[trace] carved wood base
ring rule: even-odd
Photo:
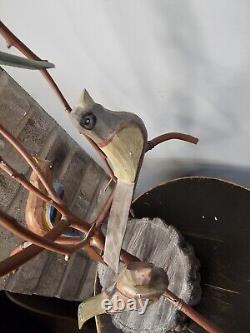
[[[141,219],[133,219],[129,221],[123,245],[124,248],[141,259],[142,261],[154,263],[156,266],[161,267],[167,272],[169,280],[169,289],[191,306],[199,302],[201,295],[199,268],[199,263],[194,254],[192,247],[187,243],[179,232],[172,226],[167,224],[158,218],[150,219],[145,218]],[[157,302],[148,306],[145,313],[141,316],[137,311],[125,312],[112,315],[112,322],[116,327],[126,333],[130,333],[134,332],[141,333],[157,333],[169,331],[174,332],[179,332],[185,328],[187,323],[186,317],[178,311],[168,302],[161,298]],[[98,274],[101,284],[104,289],[111,285],[115,278],[115,275],[111,269],[99,263],[98,268]],[[106,318],[100,332],[106,332],[105,327],[109,326],[108,331],[111,332],[109,325]],[[113,332],[117,332],[114,328]]]

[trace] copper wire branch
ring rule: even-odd
[[[0,133],[25,159],[39,178],[45,187],[50,193],[47,195],[42,192],[30,183],[24,176],[20,174],[5,161],[0,158],[0,168],[12,177],[26,189],[31,192],[32,192],[44,201],[55,207],[68,222],[69,225],[87,234],[84,239],[80,241],[76,240],[73,244],[65,244],[61,245],[52,243],[46,240],[46,235],[44,238],[40,238],[34,233],[18,224],[15,220],[2,213],[0,216],[0,221],[6,228],[22,238],[28,240],[32,243],[39,245],[49,250],[50,250],[65,254],[70,254],[81,248],[89,247],[89,239],[92,235],[95,229],[96,223],[99,225],[107,213],[112,203],[112,193],[99,214],[98,215],[95,220],[93,226],[91,226],[85,221],[74,215],[62,201],[58,199],[57,194],[51,191],[52,186],[41,171],[36,162],[25,149],[18,140],[11,135],[7,130],[0,125]],[[90,255],[96,260],[102,260],[101,257],[88,249]],[[49,195],[53,196],[53,200]],[[91,229],[92,233],[88,233]],[[56,236],[60,236],[59,232]]]
[[[174,139],[184,141],[189,143],[196,144],[198,143],[199,139],[195,137],[190,135],[177,132],[171,132],[164,134],[157,137],[147,142],[147,144],[145,152],[146,152],[152,149],[159,144]]]
[[[36,195],[41,199],[47,203],[49,203],[54,207],[60,212],[62,216],[66,217],[72,227],[85,233],[88,233],[90,229],[90,224],[74,215],[65,204],[61,203],[60,204],[56,202],[48,196],[42,192],[27,180],[24,176],[19,173],[12,167],[0,156],[0,168],[4,171],[11,177],[14,179],[27,190],[34,193]],[[100,213],[98,214],[96,218],[92,223],[98,226],[100,225],[107,214],[111,206],[113,198],[114,190],[113,190],[102,208]]]
[[[29,182],[24,176],[20,174],[12,167],[5,161],[0,157],[0,169],[1,169],[14,179],[27,190],[34,193],[36,195],[41,199],[46,202],[51,204],[54,207],[60,212],[62,216],[67,217],[67,219],[71,225],[75,227],[79,230],[85,233],[87,233],[89,229],[89,223],[79,218],[72,213],[71,212],[66,205],[62,203],[58,203],[42,192]]]
[[[8,44],[8,47],[14,46],[16,48],[29,59],[36,60],[43,60],[40,58],[34,53],[20,40],[4,25],[2,21],[0,21],[0,33],[5,39]],[[41,69],[40,71],[57,95],[63,104],[67,112],[71,112],[71,108],[69,104],[59,88],[51,76],[46,69]]]
[[[54,190],[53,187],[47,180],[40,169],[38,164],[35,160],[26,150],[19,142],[14,136],[12,136],[0,123],[0,133],[17,151],[24,159],[29,165],[32,169],[32,170],[36,172],[39,179],[51,197],[55,202],[61,202],[61,200],[57,195]]]
[[[86,235],[84,239],[78,242],[79,238],[72,244],[64,244],[64,246],[58,246],[53,249],[51,245],[54,245],[49,242],[49,247],[44,244],[44,248],[54,251],[64,254],[72,254],[76,250],[85,247],[88,243],[88,238],[92,237],[93,233],[89,233],[93,230],[98,226],[99,227],[106,216],[111,206],[113,198],[113,190],[108,199],[104,204],[101,211],[91,225],[85,221],[81,220],[70,211],[67,206],[63,204],[59,204],[55,202],[29,182],[24,176],[20,174],[5,161],[0,157],[0,169],[1,169],[14,179],[28,191],[32,192],[44,201],[51,204],[53,206],[66,218],[70,226],[85,233]],[[13,225],[17,223],[10,216],[8,224],[6,221],[8,219],[7,215],[4,216],[5,222],[2,223],[9,230],[16,233],[14,229],[11,229],[11,224]],[[35,244],[40,246],[35,239],[30,235],[35,233],[26,233],[24,237],[23,230],[21,235],[19,231],[18,237],[19,236],[22,238],[26,239]],[[0,213],[0,221],[1,219],[1,211]]]
[[[41,246],[48,250],[57,252],[58,253],[65,255],[72,254],[74,249],[70,249],[68,245],[66,251],[65,247],[61,244],[55,243],[54,242],[47,239],[34,233],[19,223],[12,217],[1,211],[0,212],[0,223],[4,228],[13,233],[17,236],[22,239],[27,240],[39,246]]]
[[[179,310],[195,322],[206,331],[210,333],[225,333],[216,325],[210,321],[206,319],[206,318],[191,307],[189,306],[169,290],[167,289],[163,295],[164,299],[165,298]]]
[[[40,247],[35,245],[31,245],[19,252],[5,259],[0,262],[0,276],[3,276],[15,270],[22,265],[43,251],[43,247]],[[61,220],[54,226],[55,227],[51,230],[45,235],[46,239],[53,241],[65,230],[65,228],[69,226],[69,222],[66,220]]]
[[[37,238],[37,235],[23,227],[18,224],[13,218],[9,217],[4,213],[0,213],[0,222],[4,227],[13,232],[20,237],[33,243],[37,245],[40,245],[49,250],[55,251],[60,253],[69,255],[78,249],[83,248],[88,245],[89,239],[92,235],[91,231],[95,229],[96,226],[99,226],[107,214],[110,208],[112,202],[113,196],[113,190],[112,192],[102,208],[101,212],[97,216],[93,222],[91,226],[87,222],[80,219],[72,213],[65,204],[59,204],[55,202],[29,182],[24,176],[20,174],[5,161],[0,157],[0,169],[1,169],[14,179],[28,191],[32,192],[44,201],[51,204],[53,206],[67,219],[69,225],[85,233],[86,235],[84,239],[79,241],[79,237],[73,244],[58,245],[54,246],[54,243],[49,242],[45,241],[42,245],[42,237]]]
[[[27,190],[32,192],[45,202],[49,203],[59,211],[61,215],[66,217],[69,222],[71,226],[85,233],[89,231],[90,226],[89,223],[79,218],[71,212],[61,199],[59,199],[52,186],[48,181],[40,169],[37,163],[30,155],[16,138],[4,128],[0,124],[0,133],[17,151],[26,161],[29,165],[37,174],[40,180],[50,195],[46,195],[30,183],[24,176],[20,174],[12,167],[5,161],[0,157],[0,168],[13,178]],[[99,225],[100,224],[111,205],[113,196],[113,192],[112,192],[97,218],[95,222]]]
[[[44,201],[49,203],[57,209],[68,221],[68,226],[71,226],[87,234],[83,240],[73,245],[69,245],[65,244],[60,246],[60,244],[52,243],[46,240],[47,236],[43,237],[38,236],[32,232],[21,226],[12,218],[3,213],[0,216],[0,223],[9,230],[13,232],[20,237],[28,240],[32,243],[42,246],[47,249],[64,254],[71,254],[78,249],[86,247],[89,243],[100,251],[104,250],[105,239],[100,230],[94,235],[95,227],[100,225],[105,218],[111,206],[113,197],[113,190],[104,204],[101,211],[91,225],[72,214],[65,204],[59,204],[51,199],[45,194],[32,185],[24,176],[20,174],[4,160],[0,158],[0,168],[13,178],[26,189],[31,192],[32,192]],[[122,250],[121,257],[123,262],[128,262],[130,257],[134,260],[138,259]],[[33,256],[29,247],[21,252],[27,252],[29,259]],[[4,129],[3,130],[4,133],[8,132],[7,139],[13,139],[11,134]],[[34,255],[35,255],[44,249],[41,248],[39,252],[38,249],[34,248]],[[18,144],[19,151],[23,150],[22,144]],[[18,259],[18,254],[14,256]],[[1,263],[0,265],[0,273],[1,271]],[[58,237],[60,234],[57,234]]]

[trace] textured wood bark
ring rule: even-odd
[[[194,254],[192,247],[187,244],[179,232],[173,226],[168,225],[158,218],[150,219],[144,218],[142,219],[133,219],[128,222],[127,230],[124,239],[123,248],[139,258],[143,261],[150,262],[163,269],[167,272],[169,280],[169,289],[188,304],[195,305],[200,300],[201,292],[199,284],[200,280],[198,270],[199,264]],[[186,318],[177,311],[172,305],[161,298],[159,301],[149,306],[144,315],[140,315],[137,311],[128,312],[112,315],[112,321],[115,326],[124,332],[129,333],[137,331],[141,333],[152,332],[164,332],[172,330],[180,331],[186,323]],[[115,276],[111,269],[102,265],[98,265],[98,273],[101,284],[104,289],[111,285],[114,280]]]

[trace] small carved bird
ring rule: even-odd
[[[119,271],[119,258],[127,222],[137,176],[141,166],[145,151],[147,140],[147,132],[143,122],[137,115],[126,112],[117,112],[106,109],[101,105],[94,102],[94,101],[85,89],[81,96],[79,104],[71,113],[70,117],[80,133],[87,137],[89,141],[99,148],[106,157],[106,159],[116,178],[116,186],[109,218],[103,259],[116,273]]]
[[[138,310],[140,307],[140,301],[144,300],[144,301],[148,300],[148,303],[152,303],[158,300],[165,291],[168,285],[168,279],[164,269],[155,267],[152,263],[132,262],[124,268],[118,276],[114,285],[95,296],[88,299],[80,304],[78,308],[78,321],[79,329],[81,329],[85,322],[92,317],[100,314],[107,313],[104,307],[104,301],[110,300],[113,305],[112,301],[118,298],[124,302],[125,310],[127,309],[126,304],[132,300],[136,301]],[[112,307],[108,313],[114,313],[120,311],[122,311]]]

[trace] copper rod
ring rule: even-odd
[[[62,215],[66,217],[72,227],[85,233],[88,233],[90,228],[91,228],[89,223],[81,219],[76,216],[70,211],[66,205],[56,203],[27,180],[24,176],[20,174],[11,166],[0,156],[0,168],[4,171],[11,177],[14,179],[27,190],[34,193],[36,195],[42,200],[49,203],[59,211]],[[97,216],[91,224],[96,224],[94,225],[99,226],[104,218],[105,218],[111,206],[114,193],[113,189],[107,200],[104,204]],[[72,240],[68,240],[72,245]]]
[[[170,132],[161,135],[147,142],[146,148],[145,152],[146,152],[152,149],[157,145],[164,142],[175,139],[178,140],[184,141],[189,143],[196,144],[198,143],[199,139],[195,137],[190,135],[177,132]]]
[[[92,238],[90,238],[90,245],[95,247],[101,251],[104,251],[105,243],[105,237],[99,228]],[[120,259],[123,263],[127,264],[130,262],[136,261],[140,261],[140,259],[126,251],[127,250],[122,249],[120,255]]]
[[[5,161],[0,157],[0,168],[13,178],[24,187],[24,188],[33,193],[46,202],[48,202],[52,205],[63,215],[67,218],[69,222],[73,222],[72,226],[81,231],[88,234],[92,227],[87,222],[83,221],[76,216],[71,213],[67,206],[63,205],[60,205],[56,203],[27,180],[24,176],[20,174]],[[57,242],[60,244],[65,244],[62,248],[69,254],[78,249],[82,248],[87,247],[86,251],[91,255],[92,259],[102,261],[102,258],[97,254],[94,255],[94,250],[90,251],[88,244],[86,237],[83,239],[79,239],[77,236],[77,239],[67,239],[65,237]],[[113,191],[112,192],[94,221],[93,220],[93,224],[99,225],[104,218],[108,212],[112,203]],[[28,238],[26,233],[26,237],[30,242],[34,243],[36,242],[34,238]],[[15,228],[14,227],[12,231],[16,234],[17,233]],[[46,247],[50,250],[51,248]]]
[[[82,231],[87,234],[84,239],[73,239],[71,238],[67,240],[65,237],[57,242],[59,244],[64,244],[63,248],[67,255],[75,251],[88,245],[87,239],[93,234],[88,235],[90,231],[94,231],[96,226],[101,224],[101,222],[105,217],[109,210],[112,203],[113,191],[112,192],[99,213],[91,226],[87,222],[83,221],[76,216],[71,213],[67,206],[63,205],[60,205],[56,203],[33,185],[22,175],[20,174],[5,161],[0,157],[0,168],[12,177],[26,189],[33,193],[46,202],[48,202],[56,208],[62,215],[66,217],[72,227]],[[31,243],[36,243],[34,238],[27,238]],[[18,235],[16,230],[17,229],[13,228],[12,232]],[[50,251],[51,249],[45,246],[42,246]],[[93,253],[87,250],[93,258]],[[102,261],[102,259],[99,255],[99,260]],[[32,237],[32,235],[28,236]]]
[[[38,163],[31,156],[16,138],[10,133],[0,124],[0,133],[17,151],[24,159],[35,172],[36,172],[39,179],[51,197],[56,202],[61,203],[62,201],[63,200],[59,199],[52,186],[51,186],[39,167]]]
[[[165,299],[166,299],[173,304],[176,308],[187,316],[191,319],[206,331],[210,333],[226,333],[222,330],[216,325],[207,319],[202,315],[195,310],[184,302],[184,301],[180,299],[174,294],[169,290],[167,289],[164,294]]]
[[[43,248],[32,244],[26,248],[12,256],[9,257],[0,262],[0,277],[5,275],[11,272],[31,259],[38,254],[43,251]],[[69,226],[69,224],[67,220],[61,220],[55,225],[53,229],[49,231],[46,235],[46,238],[52,241],[54,240],[63,232],[65,228]]]
[[[0,212],[0,225],[1,225],[9,231],[13,233],[22,239],[27,240],[39,246],[43,247],[48,250],[52,251],[65,255],[72,254],[76,248],[76,246],[70,245],[65,245],[56,243],[48,239],[38,235],[26,228],[21,224],[17,222],[14,218],[5,213],[1,211]],[[84,245],[84,240],[78,243],[77,246]]]
[[[10,46],[14,46],[16,48],[29,59],[36,60],[43,60],[40,58],[33,52],[20,40],[6,27],[2,21],[0,21],[0,33],[5,39]],[[67,112],[71,112],[72,109],[56,83],[46,69],[42,69],[40,70],[42,74],[51,86],[63,104]]]
[[[89,223],[79,218],[73,214],[71,212],[66,205],[57,203],[52,199],[38,189],[32,184],[22,175],[20,174],[12,167],[5,161],[0,157],[0,168],[13,178],[26,189],[31,192],[32,192],[36,195],[42,200],[48,203],[49,203],[59,211],[63,216],[67,217],[68,220],[72,226],[79,226],[81,227],[80,231],[87,233],[89,229]]]

